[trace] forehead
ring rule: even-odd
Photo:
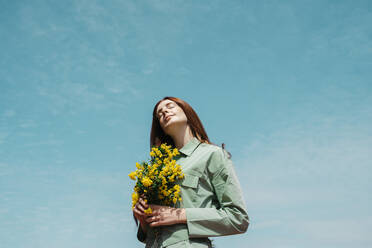
[[[158,113],[163,108],[172,103],[176,105],[176,103],[174,101],[167,99],[165,100],[164,100],[160,103],[159,104],[156,111]]]

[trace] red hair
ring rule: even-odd
[[[169,145],[175,146],[173,139],[163,131],[160,125],[157,115],[156,111],[159,104],[163,101],[167,99],[172,101],[176,103],[180,107],[181,107],[185,114],[192,133],[194,137],[196,137],[199,141],[204,143],[217,145],[211,142],[210,142],[207,134],[198,116],[191,106],[186,102],[179,98],[167,96],[157,102],[153,110],[153,117],[151,130],[150,137],[150,150],[154,146],[158,146],[162,143],[166,143]],[[138,227],[138,221],[135,216],[133,212],[133,217],[135,221]],[[224,150],[224,143],[222,143],[222,147]],[[228,151],[228,153],[231,158],[231,155]]]
[[[167,96],[157,102],[153,110],[153,117],[150,138],[150,149],[154,146],[158,146],[162,143],[166,143],[170,145],[175,146],[173,139],[163,131],[160,125],[159,120],[156,114],[157,106],[163,101],[167,99],[172,101],[176,103],[184,112],[187,118],[187,121],[190,127],[192,133],[194,137],[196,137],[199,141],[204,143],[213,144],[209,140],[208,136],[198,116],[191,106],[186,102],[181,99],[176,97]]]

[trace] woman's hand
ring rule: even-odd
[[[152,210],[152,214],[149,214],[147,218],[146,217],[146,222],[152,227],[166,225],[170,225],[182,223],[186,223],[187,222],[185,209],[181,208],[174,208],[166,206],[154,205],[150,204],[150,206]]]
[[[147,203],[145,202],[144,198],[140,197],[133,210],[134,215],[137,220],[139,220],[141,226],[144,232],[146,232],[146,224],[147,226],[146,218],[149,216],[145,214],[144,211],[146,209],[149,207]]]

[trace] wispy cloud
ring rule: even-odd
[[[16,115],[16,111],[15,111],[11,109],[7,109],[9,110],[5,110],[4,115],[4,117],[9,117],[7,118],[14,117]]]
[[[39,84],[37,89],[40,96],[46,99],[49,104],[49,107],[53,114],[57,115],[66,111],[71,114],[75,114],[81,111],[89,111],[87,110],[102,111],[111,108],[121,110],[125,110],[125,105],[127,102],[126,98],[119,98],[122,96],[132,95],[133,90],[129,90],[130,87],[123,83],[115,83],[117,84],[105,83],[101,85],[83,83],[64,83],[60,85]],[[116,98],[108,94],[114,94],[119,96]]]
[[[244,149],[245,157],[234,162],[238,165],[239,174],[252,220],[252,229],[256,228],[270,233],[271,228],[280,227],[303,236],[312,244],[334,245],[341,244],[346,248],[354,241],[360,245],[370,243],[368,231],[372,224],[368,209],[372,206],[370,195],[372,191],[370,183],[372,166],[369,156],[372,146],[372,134],[369,130],[369,116],[363,115],[365,108],[360,111],[354,110],[354,118],[358,118],[358,123],[348,123],[348,114],[327,117],[323,119],[313,118],[311,123],[304,123],[282,129],[277,132],[257,137]]]
[[[9,132],[0,132],[0,145],[5,142],[6,138],[9,136]]]
[[[37,126],[38,125],[34,120],[30,119],[28,120],[24,120],[20,121],[19,126],[21,128],[25,129],[29,128],[33,128]]]
[[[51,146],[62,145],[64,142],[62,140],[50,139],[49,140],[34,142],[32,142],[24,144],[25,147],[31,147],[48,146],[48,147]]]
[[[372,243],[372,238],[369,234],[372,227],[372,219],[369,215],[362,218],[351,218],[348,216],[341,216],[337,219],[310,219],[306,221],[294,221],[290,224],[294,230],[296,229],[305,234],[309,239],[314,241],[319,244],[328,245],[340,245],[343,247],[358,247],[363,245],[367,246]]]

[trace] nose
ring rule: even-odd
[[[169,116],[171,115],[171,112],[167,110],[168,111],[164,112],[163,117],[164,115],[164,120]]]
[[[164,110],[164,115],[166,116],[171,112],[167,109]]]
[[[160,119],[165,119],[165,117],[169,114],[169,110],[165,109],[163,110],[162,111],[162,118]]]

